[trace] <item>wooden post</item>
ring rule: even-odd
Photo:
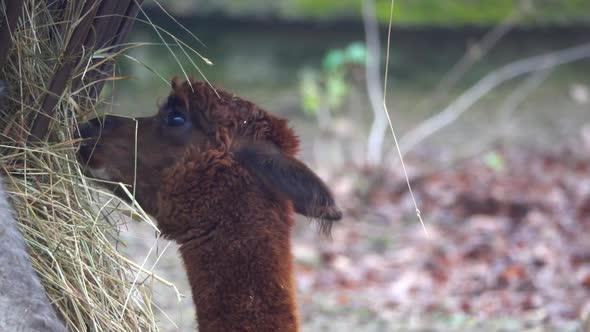
[[[61,58],[61,64],[57,69],[49,86],[49,91],[43,98],[40,111],[34,122],[28,139],[28,143],[37,143],[45,140],[55,109],[61,96],[79,63],[83,48],[94,50],[110,46],[116,46],[124,41],[138,12],[140,4],[144,1],[126,0],[86,0],[82,11],[81,20],[69,41],[65,51]],[[109,62],[105,62],[99,69],[91,72],[88,77],[94,81],[100,80],[93,88],[89,95],[93,100],[97,98],[103,86],[102,78],[111,74],[113,65]],[[80,87],[83,83],[79,77],[71,86]]]
[[[17,24],[18,19],[22,13],[22,7],[25,0],[10,0],[5,4],[6,8],[4,17],[0,18],[0,22],[2,22],[0,26],[0,71],[2,70],[6,61],[11,44],[11,36]]]
[[[51,118],[68,81],[71,77],[73,70],[78,63],[83,41],[85,40],[94,18],[99,7],[99,0],[87,0],[84,5],[81,15],[82,19],[77,26],[71,37],[61,58],[61,64],[55,72],[49,85],[48,91],[45,95],[42,100],[40,111],[33,124],[29,138],[29,143],[35,143],[43,140],[48,130],[51,120]]]

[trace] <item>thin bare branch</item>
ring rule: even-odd
[[[381,162],[383,154],[383,145],[387,127],[387,121],[382,102],[383,97],[380,70],[380,53],[381,49],[379,37],[379,28],[375,13],[375,0],[364,0],[362,3],[362,10],[366,41],[368,52],[366,62],[366,83],[369,100],[373,114],[373,120],[368,138],[367,147],[367,162],[373,166]]]
[[[547,69],[586,58],[590,57],[590,43],[586,43],[581,45],[516,61],[502,67],[490,73],[469,89],[443,110],[427,120],[423,122],[403,137],[401,141],[402,153],[405,154],[419,143],[444,127],[452,123],[480,99],[492,90],[503,83],[519,76],[533,72]]]

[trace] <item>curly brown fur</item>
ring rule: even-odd
[[[194,82],[190,84],[186,81],[181,84],[176,77],[172,82],[172,96],[177,97],[183,101],[188,109],[195,113],[202,114],[207,122],[212,124],[217,128],[223,128],[228,131],[227,134],[233,138],[240,137],[248,137],[262,141],[269,141],[275,144],[283,154],[293,157],[299,152],[299,140],[286,120],[271,115],[266,111],[249,101],[240,98],[235,95],[219,89],[214,90],[210,85],[204,82]]]
[[[294,211],[319,220],[322,230],[328,230],[341,215],[327,186],[304,164],[295,158],[300,142],[285,120],[271,115],[254,104],[221,90],[215,91],[203,82],[181,82],[176,79],[172,83],[172,92],[156,116],[136,120],[108,117],[92,121],[80,128],[80,134],[88,143],[81,147],[80,158],[91,174],[104,179],[132,184],[137,164],[136,199],[157,219],[159,228],[165,236],[178,242],[191,287],[201,331],[298,331],[290,238]],[[137,160],[133,160],[136,138],[137,136]]]
[[[199,154],[190,152],[171,170],[167,173],[159,196],[160,212],[157,218],[163,232],[176,240],[180,245],[180,250],[189,278],[201,331],[296,331],[297,323],[293,276],[293,265],[290,250],[290,235],[293,222],[290,202],[274,200],[259,183],[225,151],[218,149]]]

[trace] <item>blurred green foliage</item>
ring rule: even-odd
[[[590,23],[590,0],[395,0],[394,22],[399,25],[431,25],[452,26],[469,24],[478,25],[496,24],[512,14],[520,13],[519,20],[524,24],[555,24]],[[361,0],[211,0],[196,1],[190,0],[161,0],[160,2],[177,15],[206,15],[215,13],[238,17],[276,17],[284,19],[301,19],[322,20],[345,19],[360,19]],[[388,23],[391,0],[376,0],[379,21]],[[147,2],[145,6],[154,6],[152,2]]]
[[[506,163],[504,157],[496,151],[492,151],[487,153],[483,156],[483,161],[486,166],[492,170],[496,172],[501,172],[505,169],[505,165]]]
[[[329,50],[323,59],[321,69],[313,69],[307,68],[302,71],[300,83],[301,102],[304,113],[311,116],[316,116],[321,107],[327,107],[330,109],[336,109],[341,106],[349,92],[350,88],[348,80],[348,74],[350,69],[354,66],[364,66],[366,62],[367,52],[365,44],[361,42],[354,42],[342,49],[338,48]]]

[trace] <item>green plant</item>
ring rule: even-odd
[[[307,68],[301,71],[300,89],[302,109],[305,114],[316,117],[322,108],[337,109],[342,106],[350,90],[349,73],[351,68],[360,66],[364,67],[366,61],[367,51],[363,42],[354,42],[342,49],[331,49],[324,56],[321,69],[311,69]]]

